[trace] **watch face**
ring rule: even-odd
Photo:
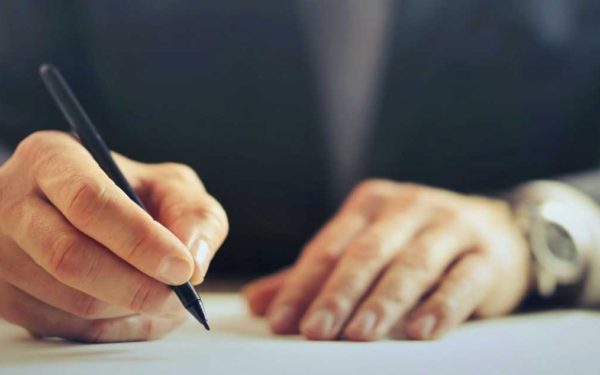
[[[552,222],[545,222],[545,238],[547,247],[553,255],[563,261],[570,262],[575,262],[577,259],[577,250],[574,241],[566,230],[561,226]]]
[[[585,265],[581,245],[585,244],[586,224],[580,213],[561,203],[553,202],[548,202],[532,211],[532,222],[530,228],[530,234],[531,248],[535,258],[537,269],[548,274],[559,284],[572,284],[580,280]]]

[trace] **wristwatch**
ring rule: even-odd
[[[511,198],[518,224],[527,239],[532,255],[532,272],[538,294],[542,297],[547,299],[564,295],[561,291],[567,290],[571,293],[581,288],[588,268],[590,253],[593,249],[595,239],[590,224],[587,209],[590,204],[597,211],[596,205],[591,201],[587,201],[584,195],[565,184],[549,181],[539,181],[524,185],[516,189]]]

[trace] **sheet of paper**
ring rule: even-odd
[[[164,339],[155,342],[87,345],[56,341],[41,341],[30,339],[22,329],[0,322],[0,374],[191,374],[346,374],[359,374],[363,375],[428,373],[475,374],[560,374],[573,373],[600,374],[600,312],[566,311],[523,315],[466,324],[444,339],[432,342],[386,341],[371,343],[329,342],[309,342],[295,336],[279,337],[271,335],[263,321],[249,317],[239,296],[232,294],[209,294],[204,298],[213,330],[207,333],[196,323],[191,321]]]

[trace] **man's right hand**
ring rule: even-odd
[[[149,214],[135,204],[106,175],[87,151],[71,136],[63,132],[45,131],[35,133],[23,140],[11,158],[0,167],[0,317],[25,328],[38,337],[56,336],[75,340],[96,342],[146,340],[162,336],[183,321],[187,314],[174,294],[166,285],[179,285],[190,280],[196,284],[202,282],[210,261],[222,243],[228,231],[227,217],[221,205],[207,193],[198,177],[189,167],[175,163],[142,164],[114,154],[115,160],[148,209]]]

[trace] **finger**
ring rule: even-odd
[[[421,234],[411,243],[393,260],[376,286],[359,308],[344,331],[344,337],[351,340],[376,340],[387,334],[420,299],[423,295],[429,291],[442,276],[450,264],[459,256],[470,249],[474,240],[468,232],[456,226],[441,224],[428,229]]]
[[[118,306],[114,306],[59,282],[39,266],[26,254],[14,244],[8,244],[6,240],[2,242],[6,245],[0,248],[0,278],[7,280],[14,286],[44,303],[84,319],[94,319],[118,317],[131,314],[129,310]]]
[[[221,205],[211,196],[206,192],[202,184],[194,172],[189,167],[172,163],[147,166],[145,172],[141,177],[143,185],[147,186],[146,199],[149,208],[156,218],[181,240],[188,248],[194,258],[196,267],[191,280],[195,285],[202,282],[214,255],[223,242],[228,232],[228,222],[226,214]]]
[[[10,285],[4,281],[0,279],[0,291],[3,301],[0,305],[0,315],[6,320],[14,324],[21,326],[39,337],[59,337],[83,340],[82,332],[88,332],[90,322],[67,313],[45,304],[26,294],[15,287]]]
[[[99,320],[94,321],[91,330],[91,336],[92,340],[83,340],[87,341],[107,343],[111,342],[142,341],[155,340],[161,338],[186,321],[187,317],[184,315],[167,318],[153,317],[145,315],[134,315],[129,317]]]
[[[468,318],[487,293],[491,286],[491,273],[489,261],[483,255],[475,254],[467,254],[454,266],[443,280],[439,288],[419,307],[412,313],[406,327],[406,334],[413,339],[426,339],[439,338],[451,329]]]
[[[3,220],[2,224],[8,227],[6,232],[11,234],[15,242],[42,268],[60,282],[110,304],[119,306],[133,312],[141,312],[153,315],[169,315],[185,313],[177,298],[167,286],[134,269],[96,242],[78,232],[54,207],[40,198],[33,197],[15,206],[9,214],[12,219]]]
[[[342,211],[324,227],[306,247],[298,261],[290,271],[277,295],[268,310],[267,315],[271,329],[274,333],[283,334],[297,333],[298,324],[303,314],[330,274],[341,255],[344,248],[366,225],[369,219],[362,214]]]
[[[425,224],[430,214],[429,210],[413,206],[411,208],[395,214],[382,217],[365,230],[353,241],[349,245],[332,274],[302,319],[300,330],[303,335],[310,339],[335,339],[339,334],[341,329],[365,294],[378,277],[385,266],[397,252],[407,244]]]
[[[181,284],[189,280],[193,271],[193,262],[184,244],[136,204],[110,180],[86,150],[68,135],[56,132],[45,138],[35,137],[23,146],[20,151],[30,161],[32,177],[41,191],[77,229],[92,238],[141,271],[165,283],[173,285]]]
[[[0,304],[0,315],[10,322],[23,327],[39,338],[48,337],[58,337],[76,341],[91,342],[143,341],[159,338],[183,322],[185,318],[167,319],[154,318],[138,315],[112,319],[98,320],[86,320],[60,310],[45,304],[14,287],[0,280],[0,293],[6,303]]]
[[[363,184],[352,193],[342,206],[338,212],[317,234],[305,247],[299,259],[293,267],[267,312],[271,330],[275,333],[284,334],[297,332],[300,319],[331,273],[346,247],[372,220],[382,208],[386,199],[385,195],[369,193],[368,185]]]
[[[242,289],[242,292],[245,297],[248,307],[251,313],[256,316],[264,316],[269,306],[276,295],[279,291],[285,279],[289,273],[289,269],[285,269],[268,276],[263,277],[248,284]]]

